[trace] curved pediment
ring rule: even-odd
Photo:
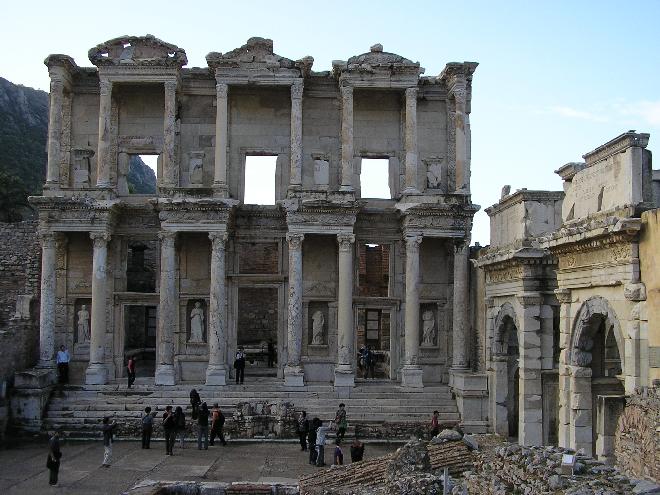
[[[348,64],[351,65],[355,64],[360,65],[366,64],[374,66],[404,65],[415,67],[419,67],[419,62],[414,62],[404,57],[397,54],[383,51],[382,45],[378,44],[371,47],[370,51],[362,54],[351,57],[348,60]]]
[[[181,67],[187,63],[187,58],[184,50],[175,45],[167,43],[149,34],[145,36],[123,36],[104,42],[89,50],[88,55],[91,62],[97,66],[130,65]]]

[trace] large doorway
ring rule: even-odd
[[[273,287],[241,287],[238,291],[238,312],[237,347],[243,348],[246,356],[246,362],[245,375],[277,376],[277,372],[279,360],[278,345],[278,333],[279,309],[278,289]]]
[[[155,373],[156,347],[157,317],[157,306],[130,305],[125,307],[125,319],[124,358],[124,367],[130,357],[134,357],[136,361],[136,378],[153,377]],[[124,369],[122,376],[126,374]]]
[[[358,350],[365,348],[370,349],[375,359],[374,372],[374,378],[390,378],[390,331],[391,313],[389,309],[373,308],[357,308],[357,346]],[[359,359],[358,361],[358,374],[362,377],[367,377],[367,370]]]

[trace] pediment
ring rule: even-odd
[[[167,43],[151,35],[144,36],[123,36],[104,42],[89,50],[88,55],[91,62],[97,66],[129,65],[181,67],[187,63],[186,51],[175,45]]]

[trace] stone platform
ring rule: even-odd
[[[232,437],[252,438],[258,437],[283,438],[295,437],[295,417],[299,411],[306,410],[309,418],[318,417],[325,422],[332,420],[340,402],[345,403],[349,422],[349,435],[358,434],[363,437],[406,439],[412,434],[423,434],[428,432],[432,410],[440,411],[440,421],[449,424],[458,424],[459,415],[456,403],[446,384],[437,384],[412,391],[389,381],[359,381],[348,397],[339,398],[331,384],[308,384],[303,387],[288,387],[280,380],[272,378],[259,378],[243,385],[229,385],[222,387],[209,387],[192,383],[173,386],[157,386],[144,380],[128,390],[125,383],[90,386],[67,386],[54,392],[48,405],[43,425],[45,429],[61,428],[72,437],[95,437],[99,435],[101,419],[105,416],[112,416],[120,425],[119,436],[138,436],[141,413],[147,405],[157,412],[159,418],[167,405],[182,406],[190,419],[189,392],[195,387],[210,407],[217,402],[227,418],[226,429]],[[160,420],[156,419],[156,435],[160,435]]]

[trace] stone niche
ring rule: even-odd
[[[440,323],[438,317],[438,309],[436,304],[427,303],[425,304],[420,304],[420,321],[419,325],[420,333],[420,348],[430,350],[430,349],[437,350],[439,347],[439,335]]]
[[[190,351],[190,346],[205,346],[208,341],[208,305],[206,299],[192,298],[186,302],[185,310],[186,326],[186,342]]]
[[[92,298],[76,298],[73,307],[73,326],[72,330],[74,339],[74,355],[83,357],[89,355],[89,340],[91,333],[91,312]]]
[[[321,350],[325,350],[328,346],[329,311],[327,301],[311,301],[308,303],[307,320],[307,340],[309,348]]]
[[[445,159],[441,157],[431,157],[423,160],[426,170],[426,190],[437,194],[438,192],[443,193],[448,193],[448,168]]]
[[[325,191],[327,191],[329,186],[329,169],[330,171],[329,161],[328,157],[324,155],[313,155],[314,165],[314,179],[315,189]]]
[[[204,151],[190,151],[189,154],[189,168],[188,172],[189,178],[189,183],[190,187],[203,187],[204,177]]]
[[[74,149],[73,152],[72,177],[72,186],[78,188],[83,188],[90,187],[91,181],[91,172],[93,169],[92,158],[95,154],[93,150],[85,149]]]

